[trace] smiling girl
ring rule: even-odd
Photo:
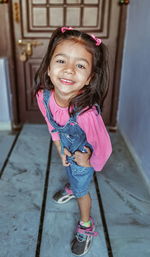
[[[93,237],[97,236],[93,219],[90,215],[91,205],[91,198],[89,192],[89,186],[93,176],[94,171],[100,171],[108,159],[112,151],[111,146],[110,139],[100,114],[100,108],[102,108],[104,99],[108,90],[107,71],[106,48],[99,38],[68,27],[57,28],[51,37],[47,52],[35,76],[36,90],[36,94],[39,107],[47,123],[50,132],[68,176],[69,183],[52,197],[56,203],[62,204],[76,197],[79,207],[80,213],[80,217],[74,238],[71,244],[71,250],[73,254],[80,256],[88,252]]]

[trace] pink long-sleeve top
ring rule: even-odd
[[[103,167],[108,159],[112,151],[112,148],[109,136],[103,121],[101,115],[98,114],[96,109],[94,108],[87,111],[82,114],[78,115],[77,120],[78,124],[84,131],[86,135],[88,143],[90,143],[93,147],[93,152],[90,161],[91,166],[93,167],[95,171],[101,171]],[[51,91],[51,95],[49,103],[49,107],[52,113],[54,121],[57,123],[61,126],[64,126],[69,119],[68,108],[64,108],[59,106],[56,102],[54,96],[54,91]],[[58,131],[53,133],[51,131],[54,129],[48,120],[46,116],[46,112],[45,107],[43,101],[43,90],[40,90],[37,94],[37,99],[38,105],[46,121],[50,133],[53,141],[60,140],[59,135]]]

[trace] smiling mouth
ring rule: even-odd
[[[61,83],[65,84],[66,85],[73,85],[75,82],[71,80],[65,79],[60,79]]]

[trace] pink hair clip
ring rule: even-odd
[[[61,27],[61,32],[63,33],[68,30],[73,30],[73,28],[71,27]]]
[[[96,46],[99,46],[102,42],[102,40],[98,38],[96,38],[96,36],[92,34],[93,35],[89,35],[96,41]]]

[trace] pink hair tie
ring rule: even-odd
[[[61,27],[61,32],[63,33],[68,30],[73,30],[73,28],[71,27]]]
[[[99,46],[102,42],[102,40],[98,38],[96,38],[96,36],[92,34],[93,35],[89,35],[96,41],[96,46]]]

